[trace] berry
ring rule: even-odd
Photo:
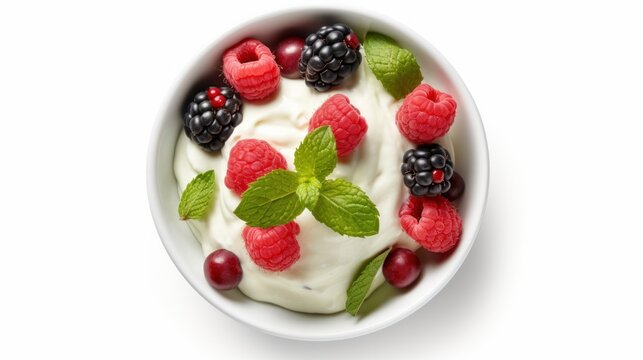
[[[354,33],[346,24],[336,24],[331,26],[323,26],[316,32],[311,34],[306,38],[299,62],[298,69],[301,75],[305,77],[306,84],[320,92],[328,91],[331,87],[340,84],[354,73],[361,63],[362,58],[359,41]]]
[[[260,177],[276,169],[287,169],[287,164],[285,158],[275,149],[265,141],[256,139],[244,139],[237,142],[231,150],[228,161],[227,170],[224,182],[227,187],[238,195],[240,195],[247,190],[249,184],[253,182]]]
[[[273,271],[282,271],[287,269],[299,259],[300,255],[300,248],[296,238],[300,231],[299,225],[294,221],[287,224],[268,228],[262,228],[246,226],[241,233],[244,240],[246,248],[250,257],[257,265],[266,270]]]
[[[211,152],[220,150],[233,132],[234,128],[242,122],[242,102],[240,97],[233,89],[226,87],[211,87],[206,90],[197,93],[192,101],[188,106],[183,118],[183,123],[185,132],[188,137],[202,148],[207,151]]]
[[[412,195],[419,196],[435,196],[446,193],[451,187],[451,179],[453,175],[453,164],[448,151],[438,144],[420,145],[417,149],[411,149],[405,152],[401,169],[405,186],[409,188]]]
[[[226,51],[223,57],[223,72],[226,79],[240,94],[244,99],[253,100],[258,100],[263,99],[269,96],[277,90],[280,79],[280,74],[278,66],[269,48],[256,39],[248,39],[239,43]]]
[[[233,253],[224,249],[218,249],[207,256],[203,267],[206,279],[213,288],[221,290],[227,290],[235,288],[241,281],[243,272],[238,257]]]
[[[309,132],[321,126],[327,125],[331,127],[333,133],[336,139],[337,153],[339,157],[344,157],[348,155],[359,145],[366,133],[368,128],[364,118],[358,109],[351,105],[349,100],[345,95],[337,94],[327,99],[315,112],[309,122]]]
[[[447,133],[454,120],[457,105],[454,99],[450,95],[441,92],[426,84],[421,84],[407,95],[398,111],[396,115],[396,123],[401,133],[409,140],[417,144],[427,143],[431,142]]]
[[[460,238],[462,230],[462,224],[460,216],[448,200],[441,196],[433,197],[419,197],[411,196],[402,206],[400,210],[399,217],[401,226],[408,235],[429,251],[440,253],[448,251],[455,247]]]
[[[444,197],[450,201],[454,201],[460,198],[463,194],[465,190],[465,184],[464,180],[460,174],[454,171],[451,179],[450,180],[451,186],[448,191],[443,194]]]
[[[304,46],[304,39],[297,37],[288,37],[280,42],[277,46],[275,52],[275,59],[281,70],[281,75],[287,78],[295,79],[300,77],[298,66],[300,55]]]
[[[419,277],[421,270],[420,260],[414,252],[408,249],[396,247],[387,256],[383,264],[383,274],[388,283],[397,288],[405,288],[415,281]]]

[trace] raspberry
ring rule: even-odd
[[[405,97],[402,105],[398,111],[396,117],[396,123],[401,133],[409,140],[417,144],[429,143],[442,136],[447,133],[454,120],[457,105],[454,99],[450,95],[441,92],[426,84],[421,84]]]
[[[300,248],[296,238],[300,231],[299,225],[294,221],[287,224],[268,228],[260,228],[247,226],[243,229],[242,234],[246,248],[250,257],[257,265],[266,270],[273,271],[282,271],[287,269],[299,259],[300,255]]]
[[[275,149],[265,141],[256,139],[244,139],[237,142],[233,147],[230,152],[225,180],[225,185],[231,190],[239,195],[246,191],[250,183],[273,170],[278,169],[287,169],[287,164],[285,158]]]
[[[411,196],[402,206],[399,213],[401,226],[408,235],[429,251],[440,253],[446,252],[454,248],[459,240],[462,230],[462,226],[461,219],[457,211],[448,200],[441,196],[433,197],[419,197]]]
[[[344,157],[350,154],[359,144],[367,132],[368,127],[363,116],[361,116],[359,110],[350,104],[349,100],[345,95],[337,94],[327,99],[313,115],[309,123],[309,132],[323,125],[329,125],[336,139],[337,152],[339,157]]]
[[[224,75],[227,80],[240,94],[244,98],[250,100],[258,100],[266,98],[276,91],[278,87],[280,79],[280,71],[272,53],[270,49],[259,41],[255,39],[248,39],[239,43],[226,51],[223,57],[223,69]]]

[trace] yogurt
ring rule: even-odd
[[[339,89],[323,93],[309,89],[302,80],[282,79],[277,93],[265,102],[243,102],[243,121],[234,131],[220,153],[212,154],[203,151],[181,131],[175,151],[174,166],[179,192],[199,173],[214,169],[217,187],[213,208],[205,220],[187,220],[192,231],[201,244],[205,256],[220,247],[234,252],[239,258],[243,269],[243,278],[238,288],[251,299],[272,303],[296,311],[312,313],[334,313],[345,309],[346,291],[364,262],[394,244],[416,250],[419,245],[404,233],[398,222],[398,211],[409,191],[403,185],[400,169],[403,152],[413,147],[399,132],[395,124],[395,114],[401,103],[388,94],[365,63]],[[287,159],[289,169],[294,170],[293,162],[295,150],[308,132],[308,122],[313,113],[327,98],[338,93],[345,94],[364,117],[368,125],[368,132],[360,145],[348,159],[340,161],[329,178],[344,178],[363,189],[375,204],[380,214],[379,234],[362,239],[340,235],[316,220],[307,209],[295,219],[302,231],[297,237],[301,254],[300,259],[284,272],[269,272],[255,265],[247,253],[241,233],[246,224],[232,213],[241,199],[224,185],[229,151],[239,139],[255,138],[267,141]],[[450,139],[446,136],[439,141],[454,155]],[[374,281],[371,292],[384,281],[380,270]]]

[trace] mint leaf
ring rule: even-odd
[[[296,191],[299,198],[305,207],[310,209],[314,208],[319,197],[320,189],[322,184],[316,178],[312,178],[302,183],[300,178],[300,183]]]
[[[337,159],[336,143],[335,138],[329,126],[322,126],[307,135],[295,152],[294,164],[297,171],[300,176],[307,177],[313,176],[322,181],[333,171],[336,165]]]
[[[215,175],[213,169],[198,175],[188,183],[181,196],[178,208],[178,212],[181,220],[194,219],[201,219],[205,217],[214,199],[215,185]]]
[[[244,193],[241,202],[233,212],[250,226],[263,228],[285,224],[291,221],[303,211],[304,206],[296,192],[299,184],[298,177],[296,173],[287,170],[277,169],[261,177],[252,183]]]
[[[364,43],[364,47],[368,64],[378,80],[382,83],[384,87],[394,98],[398,100],[404,97],[420,84],[423,78],[418,64],[414,55],[406,49],[400,47],[394,40],[387,36],[373,32],[367,32]]]
[[[379,212],[373,203],[369,198],[360,188],[345,180],[341,179],[325,180],[322,184],[320,191],[319,197],[315,206],[311,211],[315,218],[329,227],[339,234],[360,237],[368,236],[377,234],[379,230]]]
[[[358,277],[353,282],[347,291],[346,311],[350,314],[354,316],[356,315],[364,301],[368,292],[377,273],[387,256],[391,250],[391,248],[389,248],[380,254],[368,263],[362,270]]]

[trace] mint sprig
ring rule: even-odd
[[[295,172],[279,169],[277,169],[263,176],[251,183],[248,189],[244,192],[242,200],[234,212],[238,217],[245,221],[249,226],[258,227],[269,227],[287,223],[291,221],[303,211],[304,206],[297,193],[298,183],[298,176]]]
[[[377,208],[363,191],[355,185],[343,179],[336,179],[332,180],[325,180],[322,184],[319,197],[314,208],[311,210],[314,217],[338,233],[352,236],[361,237],[373,235],[377,234],[379,227],[379,221]]]
[[[251,183],[234,212],[237,216],[251,226],[264,228],[285,224],[295,219],[305,208],[309,209],[315,218],[339,234],[360,237],[377,234],[379,230],[379,213],[375,205],[359,187],[345,180],[340,179],[326,180],[336,166],[337,161],[336,140],[329,126],[323,126],[308,134],[295,152],[295,162],[296,171],[275,170]]]
[[[391,250],[391,248],[389,248],[371,260],[362,270],[357,278],[352,283],[347,291],[346,311],[350,314],[354,316],[357,314],[366,297],[374,279],[387,256]]]
[[[368,32],[365,37],[364,46],[367,62],[372,71],[378,80],[382,83],[384,87],[394,98],[398,100],[404,97],[420,84],[423,79],[422,73],[414,55],[410,51],[399,46],[396,41],[389,37],[375,32]]]
[[[181,196],[178,208],[178,212],[181,220],[194,219],[201,219],[205,217],[214,199],[215,185],[215,175],[213,170],[210,170],[198,175],[188,183]]]

